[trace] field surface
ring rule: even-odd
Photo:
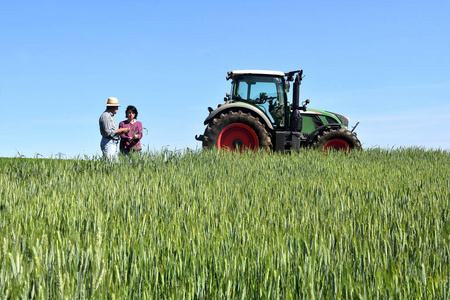
[[[52,159],[0,158],[0,299],[301,299],[450,299],[450,155],[449,151],[407,148],[390,150],[372,149],[348,154],[332,153],[326,155],[308,150],[289,155],[262,153],[231,154],[214,152],[165,151],[149,153],[113,164],[95,159],[56,160]]]

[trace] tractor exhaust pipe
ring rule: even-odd
[[[301,120],[300,105],[300,86],[302,79],[303,70],[300,70],[297,74],[294,82],[293,89],[292,110],[290,120],[290,130],[293,131],[300,132],[302,128]]]

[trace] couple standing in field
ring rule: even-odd
[[[111,159],[118,160],[118,151],[126,155],[133,151],[140,151],[142,148],[140,142],[143,130],[142,123],[136,120],[138,113],[136,107],[129,105],[126,110],[125,113],[127,119],[119,123],[119,127],[118,129],[113,116],[118,112],[120,105],[117,98],[113,97],[109,97],[106,104],[106,109],[102,114],[99,119],[100,132],[102,136],[100,146],[104,157]]]

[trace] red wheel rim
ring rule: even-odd
[[[259,144],[259,140],[254,130],[250,127],[244,124],[240,123],[235,123],[227,126],[223,129],[218,138],[218,149],[227,149],[236,150],[238,147],[240,150],[245,149],[250,149],[254,150],[258,149]]]
[[[350,150],[350,146],[345,140],[339,139],[332,139],[325,144],[323,148],[323,153],[325,153],[329,150],[337,150],[347,152],[351,151]]]

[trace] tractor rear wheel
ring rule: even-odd
[[[240,111],[230,111],[227,113],[222,113],[218,118],[214,118],[208,125],[204,133],[203,148],[208,149],[218,148],[219,149],[229,149],[233,151],[245,149],[258,150],[256,149],[270,150],[272,149],[272,145],[270,133],[266,129],[264,125],[255,117],[248,113],[243,112],[239,110]]]
[[[346,152],[350,152],[352,150],[362,150],[361,144],[357,137],[350,131],[347,129],[341,128],[339,129],[326,131],[319,135],[316,141],[313,146],[315,148],[322,149],[322,152],[325,153],[331,150],[337,150]]]

